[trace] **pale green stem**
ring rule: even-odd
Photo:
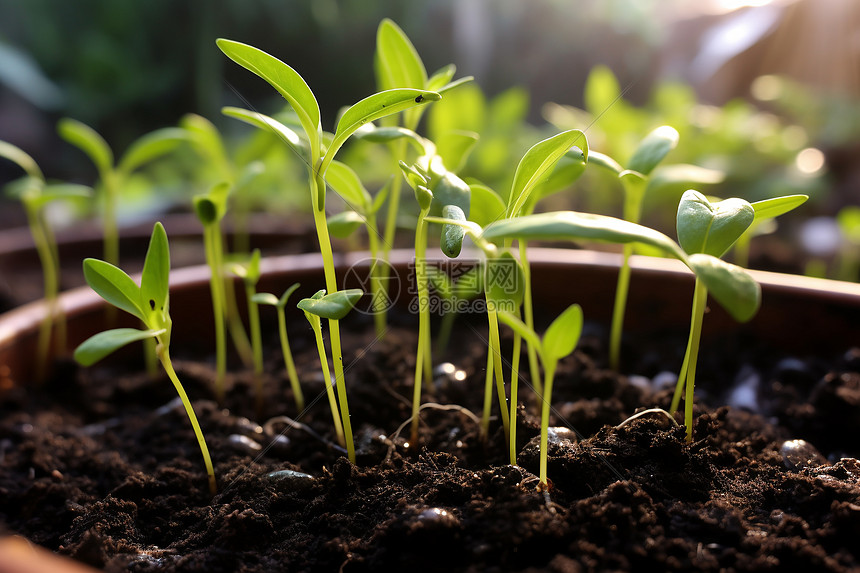
[[[415,234],[415,268],[419,315],[419,332],[418,347],[416,351],[416,358],[413,391],[411,432],[412,443],[417,445],[419,424],[419,416],[422,382],[422,376],[426,375],[425,362],[429,358],[425,350],[429,340],[429,292],[426,273],[426,266],[427,224],[424,219],[430,208],[420,211]]]
[[[31,202],[24,200],[24,205],[33,241],[41,262],[43,278],[44,297],[48,306],[48,311],[40,324],[38,344],[38,352],[36,364],[36,380],[41,382],[45,376],[50,352],[51,334],[54,317],[58,310],[56,301],[58,292],[58,265],[55,258],[55,251],[51,246],[45,222],[38,209]]]
[[[484,400],[481,424],[482,436],[486,440],[489,434],[489,421],[491,412],[492,400],[493,366],[493,358],[491,350],[487,355],[487,360],[485,382]]]
[[[506,439],[510,440],[510,426],[511,426],[506,398],[504,378],[501,359],[501,349],[497,313],[495,309],[491,308],[491,303],[488,302],[487,312],[489,325],[489,332],[490,346],[489,351],[493,357],[496,388],[500,406],[502,420]]]
[[[225,397],[224,382],[226,375],[226,345],[224,281],[221,275],[218,266],[217,243],[214,238],[219,231],[215,225],[204,225],[204,242],[206,258],[210,267],[210,291],[212,300],[216,347],[216,364],[215,393],[217,402],[222,405]]]
[[[384,265],[380,264],[380,252],[378,230],[375,213],[371,213],[366,218],[368,233],[368,237],[369,249],[372,261],[372,265],[370,269],[370,284],[372,300],[371,310],[373,313],[376,333],[378,337],[384,336],[386,329],[386,312],[387,310],[385,288],[381,277]]]
[[[116,173],[111,172],[104,174],[102,181],[104,188],[103,240],[103,245],[105,261],[115,266],[119,266],[119,234],[116,214],[119,177]]]
[[[698,348],[698,339],[700,336],[704,313],[707,293],[705,288],[697,278],[695,285],[691,313],[691,320],[687,346],[677,382],[669,412],[674,414],[678,410],[683,392],[692,355],[693,347]]]
[[[694,311],[698,318],[693,331],[691,331],[689,344],[690,348],[690,358],[686,373],[685,418],[685,423],[687,430],[687,442],[692,442],[693,426],[693,412],[694,388],[698,356],[701,334],[701,330],[705,309],[707,297],[707,288],[697,280],[696,289],[696,294],[698,295],[697,306]]]
[[[255,292],[255,285],[247,281],[245,283],[245,291],[248,304],[248,314],[254,364],[254,377],[256,397],[256,408],[258,413],[262,412],[264,402],[263,389],[263,355],[262,340],[258,305],[253,299]]]
[[[327,355],[323,340],[320,321],[318,317],[313,317],[311,324],[314,332],[328,399],[334,423],[338,443],[343,446],[345,445],[344,433],[338,406],[333,387],[329,368]]]
[[[283,308],[278,308],[278,321],[279,335],[285,366],[294,396],[298,412],[303,412],[305,405],[303,394],[299,381],[297,372],[291,351],[287,334],[285,313]]]
[[[217,232],[213,232],[213,249],[216,259],[214,270],[217,270],[217,275],[222,282],[222,287],[224,295],[224,306],[227,325],[235,347],[244,365],[249,368],[253,367],[254,361],[252,346],[241,320],[236,301],[236,297],[233,278],[224,275],[224,250],[222,233],[219,225]]]
[[[743,268],[747,268],[749,264],[749,255],[752,233],[748,232],[744,232],[736,242],[734,248],[734,264]]]
[[[632,255],[633,247],[630,243],[623,246],[623,258],[618,277],[611,325],[610,338],[609,358],[610,368],[618,372],[620,365],[620,353],[625,313],[629,289],[631,269],[629,263],[630,256]]]
[[[402,177],[395,177],[391,183],[388,199],[388,204],[382,250],[382,258],[386,263],[390,262],[390,254],[394,244],[397,225],[397,218],[399,210],[400,197],[402,188]],[[392,154],[395,172],[399,171],[399,161],[405,158],[407,146],[406,140],[399,140],[391,143]],[[387,280],[390,267],[388,263],[380,268],[379,278],[385,289],[391,282]],[[381,326],[384,333],[387,317],[387,312],[383,312],[381,318],[376,319],[377,329]]]
[[[539,474],[540,484],[546,488],[547,484],[548,432],[552,390],[556,362],[545,363],[544,392],[542,396],[541,421],[540,448]]]
[[[532,330],[534,330],[534,317],[532,299],[531,274],[527,256],[527,244],[522,240],[519,244],[520,258],[523,270],[523,276],[525,284],[523,304],[524,320],[526,325]],[[531,344],[527,344],[527,350],[529,362],[529,370],[538,405],[539,404],[543,393],[537,357],[537,350]]]
[[[318,204],[318,189],[325,189],[325,183],[322,173],[311,177],[311,192],[313,204],[315,224],[324,265],[326,288],[329,293],[337,292],[337,283],[334,265],[334,259],[327,224],[324,206]],[[344,377],[342,352],[338,320],[329,319],[329,324],[333,364],[346,445],[350,462],[355,463],[355,451]]]
[[[518,401],[518,383],[521,340],[521,336],[515,332],[511,373],[510,410],[510,429],[509,444],[511,465],[517,465],[516,458],[516,420]]]
[[[203,456],[209,483],[210,492],[213,496],[217,490],[214,470],[207,445],[191,403],[172,365],[167,347],[159,341],[158,346],[158,356],[167,374],[174,386],[182,402],[192,426]]]

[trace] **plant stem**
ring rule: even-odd
[[[119,178],[116,173],[111,170],[107,173],[104,173],[102,179],[104,194],[103,235],[103,246],[105,261],[115,266],[119,266],[119,235],[116,215]]]
[[[481,424],[482,435],[485,440],[488,438],[489,432],[489,420],[491,411],[492,399],[493,365],[493,358],[492,353],[490,350],[487,355],[487,360],[485,382],[484,401]]]
[[[508,411],[508,405],[506,399],[505,386],[501,358],[501,352],[498,322],[496,311],[488,301],[487,311],[489,326],[489,332],[490,346],[489,351],[493,358],[496,387],[501,411],[501,415],[506,439],[510,440],[510,421]]]
[[[264,401],[263,392],[263,353],[259,313],[259,306],[253,299],[255,292],[255,285],[245,280],[245,291],[248,304],[248,314],[254,363],[254,375],[256,398],[256,409],[258,414],[262,413]]]
[[[424,219],[429,212],[429,208],[420,211],[415,234],[415,269],[419,315],[419,335],[416,356],[413,392],[411,432],[411,442],[417,445],[419,424],[419,415],[422,381],[422,377],[425,373],[425,360],[429,360],[426,351],[430,336],[429,323],[429,292],[426,266],[427,224]]]
[[[324,270],[327,292],[332,293],[337,291],[337,284],[332,249],[329,236],[324,206],[318,203],[318,189],[325,189],[325,182],[322,174],[315,173],[310,179],[315,223],[324,265]],[[340,403],[340,410],[349,461],[355,464],[355,452],[344,378],[339,324],[337,320],[329,319],[329,326],[331,341],[332,360],[334,367],[336,384]]]
[[[338,406],[334,391],[332,387],[332,381],[328,363],[327,355],[322,335],[321,326],[319,318],[314,316],[311,320],[311,324],[315,334],[315,338],[322,369],[326,391],[332,415],[338,441],[341,446],[345,445],[344,433]]]
[[[218,233],[218,229],[213,225],[204,225],[204,240],[205,254],[210,267],[210,291],[212,299],[216,346],[216,364],[215,393],[218,404],[223,404],[225,395],[224,382],[226,375],[226,343],[224,282],[218,266],[217,245],[214,236]]]
[[[534,317],[532,300],[531,274],[527,254],[527,243],[524,241],[519,241],[519,251],[525,285],[524,286],[523,311],[525,324],[532,330],[534,330]],[[537,357],[537,349],[533,348],[531,344],[527,344],[527,348],[529,363],[529,370],[538,405],[540,404],[540,400],[543,392],[542,387]]]
[[[510,391],[510,429],[509,444],[511,465],[517,465],[516,460],[516,418],[518,402],[518,386],[519,366],[522,340],[519,334],[515,332],[512,360]]]
[[[544,392],[542,395],[541,418],[540,451],[539,474],[540,484],[545,487],[547,486],[547,468],[548,446],[548,429],[551,400],[552,388],[556,363],[551,362],[545,365]]]
[[[219,226],[217,232],[213,232],[213,250],[216,257],[216,268],[221,281],[224,295],[224,305],[227,324],[235,347],[245,367],[253,367],[254,361],[252,347],[241,320],[236,303],[236,297],[233,278],[224,275],[224,250],[222,233]]]
[[[623,258],[618,277],[611,325],[609,358],[610,368],[618,372],[620,365],[620,351],[624,319],[629,288],[631,269],[629,264],[629,260],[633,251],[633,247],[630,243],[623,246]]]
[[[693,319],[688,344],[688,350],[689,359],[686,370],[680,373],[679,382],[682,375],[686,381],[685,410],[685,423],[687,430],[687,442],[692,442],[693,422],[693,409],[694,387],[702,325],[708,293],[706,288],[697,278],[694,295]]]
[[[391,285],[388,280],[390,268],[390,254],[394,244],[397,225],[397,218],[403,181],[403,177],[394,177],[389,192],[388,203],[382,249],[382,259],[386,263],[379,271],[379,279],[384,289]],[[405,158],[407,147],[406,140],[399,140],[390,144],[393,162],[393,168],[395,173],[399,171],[399,161]],[[387,319],[387,311],[382,313],[381,318],[375,319],[378,333],[380,332],[380,324],[384,333]]]
[[[174,386],[182,402],[192,426],[203,456],[208,477],[210,493],[214,495],[217,491],[214,469],[212,463],[207,445],[191,403],[172,365],[167,347],[159,341],[157,354],[167,374]]]
[[[376,212],[368,214],[366,218],[368,233],[368,245],[372,261],[372,265],[370,269],[370,284],[372,300],[371,307],[371,311],[373,312],[376,335],[380,337],[384,336],[386,329],[387,294],[381,276],[384,265],[380,264],[379,258],[380,254],[378,230],[376,222]]]
[[[51,245],[46,223],[39,209],[32,202],[25,199],[23,203],[31,233],[42,266],[44,297],[48,306],[48,310],[40,325],[38,343],[38,352],[36,364],[36,380],[41,382],[45,376],[50,352],[52,326],[55,316],[59,320],[57,300],[59,276],[59,268],[55,250]]]
[[[287,334],[285,313],[283,308],[278,308],[278,320],[279,336],[286,369],[296,403],[297,410],[300,414],[304,410],[305,404],[302,390],[299,381],[294,361],[292,355]]]

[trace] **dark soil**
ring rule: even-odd
[[[531,439],[539,434],[533,395],[524,387],[518,423],[519,466],[510,466],[502,430],[497,419],[485,444],[474,421],[462,411],[433,409],[423,411],[420,444],[407,444],[408,427],[396,434],[409,415],[416,327],[412,324],[392,328],[386,340],[376,341],[366,319],[347,323],[345,360],[359,464],[352,466],[332,443],[331,418],[307,327],[295,323],[291,333],[307,398],[321,397],[299,420],[321,436],[269,419],[282,414],[297,417],[277,350],[270,351],[264,414],[255,414],[251,379],[240,373],[224,408],[211,401],[211,365],[178,356],[176,366],[194,403],[215,462],[220,492],[210,498],[201,457],[187,418],[166,378],[150,381],[144,374],[121,375],[109,367],[79,369],[71,365],[37,392],[10,391],[3,399],[0,429],[0,518],[6,527],[46,547],[108,571],[643,571],[858,571],[860,559],[860,462],[848,456],[860,455],[860,351],[851,351],[828,365],[791,358],[758,357],[728,340],[702,359],[694,443],[686,444],[683,430],[657,414],[615,427],[642,407],[668,406],[672,390],[653,387],[681,362],[652,344],[630,369],[648,376],[618,376],[603,367],[602,337],[586,336],[576,353],[561,363],[554,388],[555,426],[561,426],[550,449],[548,492],[537,489],[538,451]],[[438,374],[424,401],[457,404],[481,416],[486,353],[481,325],[463,320],[453,361],[467,375]],[[740,372],[752,392],[732,391]],[[741,408],[744,397],[759,413]]]

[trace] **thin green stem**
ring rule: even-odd
[[[678,410],[689,368],[691,358],[691,354],[694,346],[693,340],[696,336],[700,335],[704,312],[705,304],[705,300],[700,300],[704,297],[706,300],[707,292],[697,278],[695,285],[691,313],[691,317],[690,330],[688,336],[688,343],[685,351],[685,355],[679,373],[669,412],[674,414]],[[694,345],[698,348],[698,342]]]
[[[524,320],[526,325],[532,330],[534,330],[534,317],[532,299],[531,274],[527,254],[527,245],[525,241],[520,241],[519,245],[520,257],[525,285],[523,303]],[[537,356],[537,350],[531,344],[527,344],[527,350],[529,362],[529,370],[536,397],[538,406],[543,392]]]
[[[253,299],[255,292],[255,285],[245,281],[245,292],[248,304],[248,314],[254,364],[254,377],[256,397],[256,408],[258,413],[262,413],[264,401],[263,390],[263,353],[259,311],[259,306]]]
[[[371,257],[372,263],[370,270],[370,284],[372,300],[371,307],[374,319],[376,333],[378,337],[382,337],[386,331],[387,296],[382,279],[383,266],[388,267],[380,263],[380,252],[378,230],[375,213],[371,213],[366,218],[368,233],[368,245]]]
[[[213,496],[217,491],[214,470],[207,445],[191,403],[172,365],[169,354],[168,348],[159,341],[158,346],[158,356],[167,374],[174,386],[182,402],[192,426],[203,456],[208,478],[210,492]]]
[[[693,412],[694,388],[698,356],[701,334],[701,330],[705,309],[707,297],[707,288],[697,280],[696,287],[697,302],[698,304],[694,309],[694,313],[698,318],[693,327],[690,334],[689,344],[690,350],[689,355],[690,357],[686,375],[685,416],[685,423],[687,431],[686,439],[688,443],[692,441],[693,433]]]
[[[104,196],[103,233],[103,248],[105,261],[115,266],[119,266],[119,234],[116,214],[117,206],[117,199],[119,183],[119,176],[115,173],[111,171],[102,177]]]
[[[490,350],[487,355],[487,360],[485,382],[483,409],[481,423],[482,437],[486,440],[489,434],[489,422],[492,404],[492,400],[493,366],[493,358],[492,353]]]
[[[235,347],[245,367],[253,367],[254,362],[252,346],[241,320],[236,301],[236,294],[232,277],[225,276],[224,269],[224,249],[222,232],[219,225],[217,232],[213,232],[213,251],[216,258],[215,268],[222,284],[225,315],[228,328]]]
[[[631,270],[629,262],[630,257],[633,251],[633,247],[630,243],[623,246],[623,259],[619,272],[611,324],[609,356],[610,368],[618,372],[620,365],[620,353],[624,320],[629,289]]]
[[[225,303],[224,282],[218,266],[217,244],[215,237],[219,231],[215,225],[204,225],[204,240],[205,254],[210,267],[210,291],[212,300],[216,347],[216,364],[215,393],[217,402],[222,405],[225,396],[224,383],[226,375],[226,350]]]
[[[312,323],[322,370],[324,377],[324,381],[335,428],[337,438],[340,445],[345,446],[345,441],[343,427],[335,394],[332,383],[325,346],[323,340],[320,320],[317,318]]]
[[[500,406],[502,420],[506,439],[510,440],[510,426],[511,426],[506,398],[504,378],[502,367],[500,338],[497,314],[496,310],[491,308],[491,303],[488,303],[488,307],[487,311],[489,327],[489,336],[490,346],[489,351],[493,358],[493,366],[496,384],[496,388]]]
[[[512,359],[510,400],[510,429],[509,444],[511,465],[516,465],[516,420],[518,401],[518,386],[519,366],[522,340],[519,334],[515,333]]]
[[[545,365],[544,392],[542,396],[541,419],[540,450],[539,473],[540,484],[545,488],[547,484],[548,431],[554,373],[556,366],[556,362],[551,362]]]
[[[426,374],[425,361],[429,359],[425,350],[429,340],[429,292],[426,268],[427,224],[424,220],[430,208],[420,211],[415,234],[415,272],[417,291],[419,315],[419,335],[416,356],[413,390],[411,434],[412,443],[417,445],[419,424],[419,416],[422,382],[422,377]]]
[[[299,381],[297,372],[291,350],[287,333],[285,313],[283,308],[278,308],[278,321],[279,335],[285,366],[294,396],[298,412],[303,412],[305,405],[303,394]]]
[[[334,264],[334,259],[327,224],[324,207],[318,204],[318,192],[320,188],[325,189],[325,182],[321,173],[311,177],[311,192],[313,204],[314,219],[324,265],[324,270],[327,292],[332,293],[338,291]],[[343,369],[343,363],[339,324],[337,320],[329,319],[332,357],[339,400],[344,436],[350,462],[355,463],[355,450],[349,412]]]
[[[57,300],[58,290],[58,266],[55,256],[55,250],[51,246],[46,224],[38,208],[29,201],[25,200],[24,205],[32,237],[42,266],[44,297],[48,306],[48,311],[41,322],[39,330],[36,381],[42,381],[45,375],[50,352],[52,326],[58,310]]]

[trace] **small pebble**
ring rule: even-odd
[[[551,443],[558,443],[567,442],[571,444],[577,442],[577,437],[574,431],[566,427],[549,427],[547,432],[548,442]]]
[[[785,441],[780,448],[780,452],[783,458],[783,462],[786,468],[790,470],[800,470],[808,467],[824,465],[827,461],[812,444],[800,439]]]
[[[662,371],[653,377],[651,381],[652,389],[656,392],[666,389],[673,389],[677,383],[678,375],[676,372]]]
[[[419,523],[427,524],[427,526],[444,527],[453,527],[459,525],[459,520],[451,513],[444,509],[435,507],[433,508],[429,508],[418,514],[417,519]]]
[[[288,485],[293,490],[298,490],[305,489],[313,485],[313,476],[308,474],[292,470],[285,469],[272,472],[265,475],[268,480]]]
[[[247,418],[242,417],[236,420],[236,424],[237,428],[247,434],[262,434],[263,430],[262,426],[253,422]]]
[[[237,434],[231,434],[228,438],[228,442],[237,449],[244,452],[253,452],[260,451],[263,447],[261,445],[249,437]]]
[[[748,365],[742,368],[735,379],[735,385],[730,392],[726,403],[733,408],[744,409],[754,412],[758,412],[760,408],[758,400],[758,391],[760,383],[760,377],[757,371]]]

